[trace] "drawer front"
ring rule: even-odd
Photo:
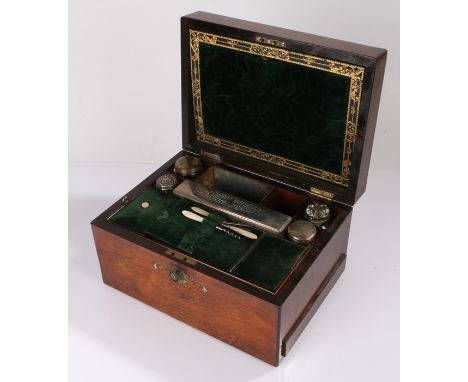
[[[279,361],[278,318],[279,311],[277,307],[195,270],[183,263],[161,255],[95,226],[92,227],[100,263],[103,281],[107,284],[169,315],[273,365],[277,365]]]

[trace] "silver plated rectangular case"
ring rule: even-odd
[[[206,186],[189,180],[185,180],[173,190],[174,194],[209,208],[236,221],[244,223],[268,233],[275,235],[281,234],[291,221],[291,217],[282,213],[278,212],[235,196]]]

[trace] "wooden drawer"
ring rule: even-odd
[[[167,256],[159,254],[97,227],[92,226],[104,282],[109,285],[200,330],[232,345],[273,365],[279,365],[279,310],[277,306],[197,271],[189,264],[184,263],[183,256],[179,256],[182,261],[174,260]]]

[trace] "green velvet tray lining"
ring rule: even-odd
[[[204,43],[200,43],[199,50],[200,84],[204,131],[211,136],[285,158],[336,174],[342,174],[343,157],[347,114],[350,91],[350,77],[334,73],[240,51],[227,47]]]
[[[274,292],[293,267],[304,251],[304,247],[290,242],[284,239],[258,232],[260,237],[255,241],[244,238],[237,240],[216,229],[216,225],[225,219],[221,216],[213,213],[201,223],[188,219],[182,215],[182,210],[189,210],[193,203],[176,197],[170,194],[165,194],[153,189],[147,189],[123,208],[109,218],[113,222],[187,253],[193,258],[224,271],[233,273],[238,277],[266,289]],[[148,208],[141,207],[144,202],[150,203]]]

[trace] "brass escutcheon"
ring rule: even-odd
[[[170,276],[173,281],[177,283],[186,283],[187,281],[187,276],[185,272],[178,268],[174,267],[173,267],[170,272]]]
[[[192,276],[181,269],[174,266],[170,267],[164,264],[157,263],[153,263],[153,269],[157,271],[161,270],[169,275],[170,279],[177,284],[187,286],[185,287],[190,287],[194,286],[200,288],[203,293],[207,293],[208,291],[204,284],[199,282]]]

